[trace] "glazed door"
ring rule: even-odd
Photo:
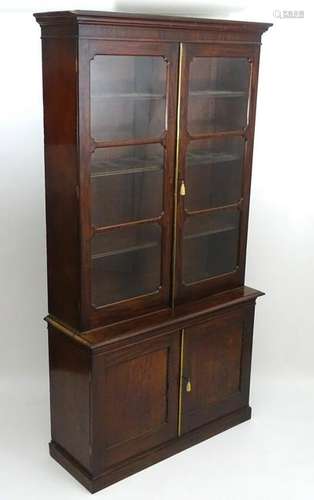
[[[250,306],[236,311],[217,315],[214,319],[199,325],[187,328],[183,332],[183,360],[181,390],[181,412],[180,433],[184,433],[201,426],[213,420],[248,405],[251,358],[254,306]]]
[[[91,318],[88,326],[95,326],[106,320],[110,321],[145,312],[170,303],[170,279],[173,220],[173,189],[178,46],[166,43],[82,41],[80,48],[80,94],[81,102],[80,137],[84,139],[81,144],[81,160],[84,165],[82,184],[85,202],[82,213],[85,236],[83,243],[84,265],[83,269],[85,297],[85,318]]]
[[[244,270],[249,199],[251,163],[254,124],[258,55],[257,49],[200,44],[185,44],[181,47],[180,68],[180,87],[178,129],[177,174],[177,213],[176,232],[177,244],[175,300],[180,303],[186,299],[197,298],[242,284],[244,279]]]

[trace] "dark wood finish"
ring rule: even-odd
[[[213,307],[201,316],[195,315],[194,325],[184,329],[183,350],[180,340],[182,334],[166,323],[163,330],[151,336],[149,329],[144,335],[140,330],[127,342],[121,341],[92,344],[77,335],[66,334],[50,326],[49,338],[52,422],[52,435],[51,454],[90,490],[94,491],[219,432],[250,418],[250,410],[248,406],[252,337],[255,297],[249,294],[246,300],[217,310]],[[185,385],[189,378],[192,384],[192,391],[186,394]],[[182,393],[182,408],[178,409],[180,384]],[[183,324],[190,325],[187,315],[182,317]],[[183,370],[181,374],[178,366],[182,363]],[[146,318],[147,328],[150,321]]]
[[[93,327],[102,325],[104,321],[110,322],[139,314],[144,310],[159,309],[170,305],[171,242],[173,221],[173,190],[174,168],[175,126],[177,86],[177,70],[178,48],[175,44],[131,42],[127,43],[119,41],[93,41],[81,40],[79,44],[79,62],[80,127],[80,135],[83,139],[80,143],[81,175],[81,193],[82,205],[81,216],[83,237],[82,242],[82,322],[85,327]],[[156,221],[162,229],[162,243],[161,284],[156,292],[111,305],[96,308],[91,305],[91,271],[89,265],[91,261],[90,246],[90,241],[92,230],[88,200],[91,200],[90,187],[90,153],[95,150],[95,143],[91,137],[90,128],[90,104],[89,89],[90,85],[89,70],[90,61],[97,55],[109,55],[161,56],[167,65],[166,113],[167,117],[166,129],[161,137],[146,139],[153,143],[159,142],[163,146],[165,156],[163,194],[163,208],[160,218]],[[106,145],[112,146],[121,144],[121,141],[102,141],[102,147]],[[142,144],[144,140],[124,140],[122,144]],[[125,223],[124,228],[140,224],[141,221]]]
[[[115,467],[111,467],[104,473],[96,477],[91,474],[85,469],[70,455],[59,445],[52,441],[49,446],[51,456],[59,463],[83,485],[92,493],[94,493],[108,486],[167,458],[201,442],[220,433],[244,422],[251,418],[251,408],[247,406],[230,414],[228,414],[210,423],[196,429],[175,439],[163,444],[124,462]]]
[[[177,306],[173,314],[167,310],[162,312],[152,313],[128,320],[115,323],[111,325],[101,327],[82,333],[72,330],[67,329],[67,334],[71,337],[89,347],[96,352],[104,352],[111,349],[112,344],[118,347],[128,346],[143,339],[152,337],[154,338],[168,331],[177,331],[194,325],[210,315],[212,317],[228,309],[234,309],[250,302],[255,302],[257,298],[264,295],[264,293],[248,287],[240,287],[225,292],[213,295],[198,301],[193,301]],[[60,328],[66,326],[58,322]],[[48,322],[53,318],[47,317]]]
[[[254,306],[248,305],[220,315],[214,319],[184,330],[184,356],[183,375],[182,432],[188,432],[228,413],[235,411],[248,403],[249,382],[252,342],[254,310]],[[186,391],[188,382],[191,387],[191,392]]]
[[[74,10],[72,11],[37,13],[35,17],[42,27],[43,37],[66,37],[77,33],[82,38],[95,39],[99,38],[108,39],[149,40],[153,41],[157,40],[181,42],[193,41],[202,43],[208,40],[215,40],[223,43],[230,40],[234,43],[241,41],[250,44],[260,44],[261,35],[273,24],[264,23],[193,18],[185,17],[157,16],[137,14],[87,11]]]
[[[154,327],[150,314],[142,318],[142,328],[139,323],[133,331],[129,323],[129,331],[123,322],[82,335],[62,330],[62,325],[49,326],[52,433],[51,454],[91,491],[95,491],[147,466],[251,417],[248,405],[253,324],[255,301],[260,292],[248,289],[234,292],[228,303],[223,293],[211,298],[211,307],[204,308],[204,300],[194,305],[194,312],[188,309],[172,322],[166,319]],[[192,385],[192,392],[186,393],[185,389],[188,379]],[[177,325],[182,325],[184,329],[183,346],[181,331]],[[108,336],[110,328],[116,330]],[[181,408],[179,395],[181,389]]]
[[[112,465],[123,461],[144,451],[176,437],[177,431],[178,397],[178,382],[180,341],[179,334],[174,332],[156,339],[141,342],[132,346],[95,356],[93,371],[93,400],[95,404],[93,412],[94,418],[93,430],[94,466],[95,473],[99,474],[106,468]]]
[[[170,296],[170,290],[174,290],[176,303],[238,286],[244,283],[246,241],[253,141],[259,46],[261,33],[270,26],[262,23],[230,22],[173,18],[72,11],[66,12],[36,14],[36,18],[42,27],[45,119],[48,271],[49,285],[49,313],[77,330],[84,330],[132,316],[170,306],[174,298]],[[91,259],[90,246],[93,235],[90,213],[90,156],[97,144],[91,139],[90,128],[90,87],[89,64],[96,54],[139,55],[158,55],[166,58],[168,69],[167,98],[167,122],[166,133],[160,138],[148,137],[131,141],[102,141],[97,145],[102,147],[124,144],[143,144],[161,142],[165,149],[164,204],[162,216],[156,222],[161,225],[163,233],[161,286],[155,292],[95,309],[91,304]],[[178,216],[175,263],[171,258],[172,236],[176,111],[178,60],[178,42],[183,43],[182,80],[180,110],[179,179],[185,178],[184,163],[185,151],[189,137],[186,129],[187,93],[189,60],[196,56],[243,57],[250,58],[252,65],[249,125],[243,134],[247,140],[243,181],[243,201],[241,207],[241,234],[239,246],[238,266],[234,272],[185,287],[182,282],[182,234],[184,215],[184,200],[178,196]],[[170,288],[170,266],[176,266],[176,272],[173,277],[176,281],[176,289]],[[65,115],[60,128],[59,117],[60,109]],[[207,37],[216,43],[206,44]],[[62,175],[63,183],[58,182]]]
[[[90,386],[91,358],[90,351],[82,344],[65,335],[61,334],[50,325],[49,330],[49,351],[50,385],[51,423],[51,430],[52,440],[59,443],[84,467],[90,469],[90,460],[89,447],[91,438],[90,433]]]
[[[255,111],[257,92],[257,79],[259,55],[259,47],[251,46],[226,44],[222,47],[214,44],[205,44],[184,44],[182,50],[182,84],[180,112],[179,180],[186,180],[186,159],[187,149],[192,140],[207,139],[216,139],[222,137],[243,137],[245,141],[245,151],[242,176],[242,185],[240,203],[236,206],[240,213],[240,230],[237,263],[234,271],[189,285],[184,284],[182,264],[183,260],[183,234],[185,221],[191,216],[185,206],[185,197],[178,196],[178,205],[177,246],[175,300],[179,303],[183,301],[206,296],[211,293],[219,292],[228,288],[238,287],[244,283],[246,243],[250,189],[251,167],[255,117]],[[249,97],[249,118],[247,127],[239,131],[210,132],[193,136],[189,132],[187,126],[188,102],[189,68],[194,57],[228,57],[249,59],[251,66],[251,75]],[[211,213],[209,209],[206,213]]]
[[[255,300],[264,293],[244,286],[246,248],[260,45],[261,36],[270,24],[82,11],[35,13],[42,31],[47,225],[49,356],[52,440],[50,444],[50,454],[92,493],[123,478],[250,418],[249,394]],[[198,64],[192,84],[191,63],[201,56],[207,64]],[[192,94],[207,104],[188,104]],[[183,180],[189,193],[186,198],[180,186]],[[164,66],[166,70],[166,89],[162,87]],[[244,72],[250,67],[250,84]],[[246,110],[246,92],[249,85],[249,98]]]
[[[44,112],[45,160],[46,194],[47,250],[48,274],[48,291],[49,313],[76,327],[80,325],[79,317],[80,277],[79,269],[80,261],[80,253],[79,248],[80,242],[79,215],[77,193],[78,184],[77,153],[76,146],[77,138],[76,95],[77,89],[75,65],[76,49],[76,42],[72,39],[63,40],[57,39],[43,39],[42,43],[43,73],[43,98],[45,103]],[[60,112],[62,108],[64,115],[60,121]]]

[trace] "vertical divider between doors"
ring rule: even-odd
[[[184,356],[184,329],[182,329],[181,332],[180,356],[180,362],[179,383],[179,392],[178,413],[178,428],[177,432],[179,438],[180,437],[182,432],[182,400],[183,382],[183,378]]]
[[[179,164],[180,142],[180,118],[181,96],[182,74],[182,67],[183,47],[181,42],[179,45],[179,57],[178,80],[177,102],[176,117],[176,147],[175,170],[174,197],[174,217],[173,240],[172,269],[172,309],[174,309],[175,297],[176,273],[176,258],[177,236],[177,217],[178,205],[177,201],[178,197],[178,186]]]

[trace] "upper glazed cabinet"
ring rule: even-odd
[[[133,308],[138,313],[146,308],[159,307],[170,303],[173,221],[173,197],[178,49],[177,45],[128,42],[106,42],[94,41],[89,43],[88,56],[84,54],[80,60],[79,79],[86,92],[81,102],[81,123],[84,129],[81,134],[84,144],[81,153],[81,165],[85,174],[83,182],[86,190],[84,222],[89,238],[85,239],[86,271],[86,281],[91,312],[113,317],[128,308]]]
[[[64,120],[58,131],[52,131],[57,112],[51,105],[45,115],[47,181],[51,200],[47,199],[47,219],[54,219],[58,209],[63,221],[63,228],[51,226],[49,270],[49,296],[51,315],[78,329],[85,329],[154,310],[173,308],[176,304],[242,285],[244,281],[246,243],[258,68],[259,40],[264,25],[247,28],[236,43],[231,43],[237,28],[237,22],[232,33],[219,34],[219,22],[201,40],[189,41],[184,30],[173,30],[164,41],[153,41],[154,36],[145,26],[132,31],[127,28],[89,25],[83,15],[75,14],[79,29],[77,39],[65,36],[73,26],[63,21],[64,38],[43,37],[44,56],[54,78],[44,77],[44,98],[63,109]],[[61,98],[55,99],[58,76],[68,82]],[[55,163],[57,154],[67,166],[50,172],[49,157]],[[44,34],[52,30],[48,14],[40,19]],[[68,271],[61,283],[55,275],[60,266]],[[67,294],[66,305],[60,298],[60,289]],[[63,188],[56,185],[61,174],[64,178]],[[56,201],[62,201],[62,208],[56,208]],[[59,43],[59,58],[54,56]],[[57,237],[59,247],[53,249]]]

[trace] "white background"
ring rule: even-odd
[[[90,494],[48,456],[49,426],[48,365],[46,329],[42,319],[47,312],[45,240],[44,182],[40,31],[31,12],[72,9],[111,10],[274,22],[274,26],[263,36],[256,126],[246,283],[267,293],[257,302],[251,395],[253,420],[133,476],[97,494],[97,499],[168,499],[257,500],[261,499],[310,500],[314,497],[314,350],[313,279],[314,275],[313,130],[313,36],[309,27],[314,18],[311,2],[250,2],[230,1],[226,4],[202,0],[138,2],[126,1],[64,1],[16,2],[0,3],[0,167],[0,308],[1,330],[0,366],[0,500],[41,499],[86,499]],[[275,9],[305,10],[305,19],[277,19],[272,15]]]

